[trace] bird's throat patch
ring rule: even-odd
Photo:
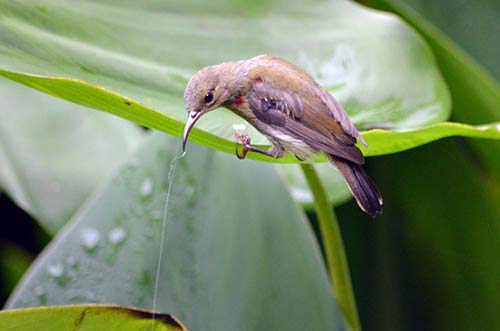
[[[245,101],[244,97],[243,96],[239,96],[237,99],[236,97],[235,104],[238,106],[244,103]]]

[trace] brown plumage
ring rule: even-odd
[[[231,110],[246,120],[269,139],[274,147],[269,151],[264,151],[251,146],[249,138],[238,136],[244,146],[243,153],[238,156],[242,159],[249,150],[275,157],[281,157],[285,150],[292,152],[300,159],[306,160],[323,151],[337,167],[345,179],[360,208],[373,217],[382,212],[382,198],[373,182],[362,167],[364,160],[362,153],[355,144],[358,139],[366,146],[365,142],[356,129],[341,106],[332,95],[319,85],[311,76],[295,65],[275,56],[263,55],[242,61],[230,62],[204,68],[194,75],[187,85],[184,96],[185,105],[189,115],[184,132],[183,149],[192,126],[203,114],[222,106]]]

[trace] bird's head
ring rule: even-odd
[[[226,86],[224,76],[226,72],[224,64],[204,68],[197,72],[189,81],[184,93],[184,99],[185,107],[188,113],[188,118],[185,125],[183,137],[183,150],[185,150],[186,143],[190,132],[195,123],[202,115],[219,107],[227,101],[231,96],[231,92]]]

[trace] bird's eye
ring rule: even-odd
[[[204,102],[207,104],[213,101],[213,93],[210,91],[208,91],[205,96],[204,98]]]

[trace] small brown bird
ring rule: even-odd
[[[275,56],[263,55],[246,60],[224,63],[204,68],[195,74],[190,80],[185,91],[184,100],[188,115],[183,138],[183,147],[184,151],[189,132],[202,115],[219,107],[227,108],[246,120],[271,141],[273,147],[268,151],[258,149],[250,144],[250,138],[243,134],[236,134],[236,138],[243,146],[242,153],[236,151],[238,158],[244,158],[249,151],[260,153],[276,158],[283,157],[285,150],[292,152],[301,160],[309,160],[318,153],[324,152],[337,167],[345,179],[360,208],[373,217],[382,213],[382,198],[374,183],[362,167],[365,158],[355,144],[358,138],[366,148],[366,144],[341,106],[332,95],[323,88],[309,75],[296,65]]]

